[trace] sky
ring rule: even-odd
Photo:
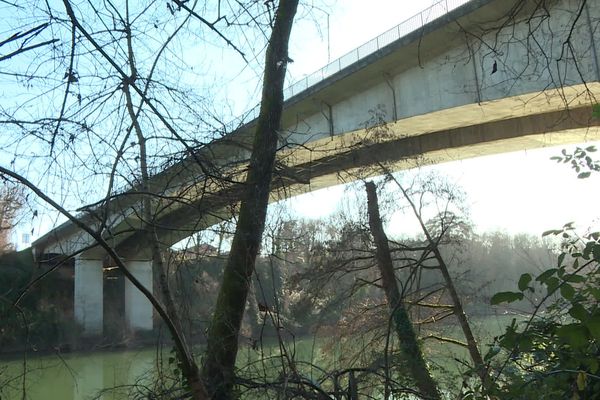
[[[563,147],[571,151],[575,146],[567,146],[530,150],[480,157],[459,161],[450,162],[421,168],[422,173],[433,171],[443,176],[466,192],[466,201],[477,232],[501,231],[512,234],[525,233],[540,237],[544,231],[560,228],[568,222],[576,222],[577,227],[584,231],[600,222],[600,211],[597,206],[596,199],[600,198],[600,174],[596,174],[586,179],[577,179],[575,171],[568,165],[556,163],[549,158],[560,154]],[[343,185],[317,191],[287,201],[295,214],[306,218],[324,218],[336,212],[341,206],[347,194]],[[419,232],[415,219],[398,214],[392,216],[387,228],[391,234],[399,235]],[[600,149],[600,143],[595,143],[596,147]]]
[[[575,174],[568,166],[558,165],[548,159],[560,153],[561,147],[504,154],[442,164],[424,169],[432,169],[446,176],[466,191],[473,221],[478,231],[500,230],[512,233],[525,232],[537,235],[546,230],[560,227],[566,222],[577,221],[584,227],[599,217],[594,202],[600,193],[600,183],[597,176],[584,180],[576,179]],[[287,82],[294,82],[313,72],[431,5],[435,1],[423,0],[410,2],[394,0],[320,0],[301,9],[293,32],[290,54],[294,61],[289,67]],[[297,215],[308,218],[326,217],[339,208],[341,199],[345,197],[345,187],[335,187],[292,199],[288,203]],[[232,81],[224,95],[232,99],[230,106],[234,113],[244,111],[255,102],[259,86],[256,71],[243,67],[232,73],[238,77]],[[388,226],[392,233],[414,232],[414,222],[403,220],[399,215],[393,215]],[[52,222],[52,217],[36,225],[32,239],[48,230]],[[18,239],[22,238],[22,234],[30,231],[32,227],[26,226],[18,232]],[[215,57],[214,64],[223,64],[223,59]]]

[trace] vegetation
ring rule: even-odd
[[[598,306],[600,298],[599,278],[600,247],[597,232],[581,238],[575,236],[568,225],[560,234],[564,241],[565,251],[559,257],[556,267],[548,269],[536,276],[529,274],[520,275],[517,292],[501,292],[492,297],[492,303],[503,303],[538,294],[539,298],[533,313],[526,321],[518,324],[514,321],[497,340],[497,344],[486,357],[495,364],[495,376],[501,384],[497,389],[500,398],[529,398],[552,399],[559,398],[582,399],[597,399],[600,394],[599,362],[600,352],[600,317]],[[498,356],[502,352],[507,358],[498,363]]]

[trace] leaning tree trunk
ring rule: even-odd
[[[293,21],[299,0],[280,0],[276,14],[270,40],[266,52],[264,77],[260,112],[257,124],[249,167],[235,233],[208,335],[206,358],[203,365],[202,376],[212,399],[229,399],[233,397],[234,375],[234,366],[238,349],[238,336],[251,279],[264,228],[273,168],[277,146],[283,103],[283,88],[288,58],[288,44]]]
[[[124,82],[123,89],[127,111],[131,119],[131,126],[137,137],[139,148],[139,157],[141,176],[141,193],[144,193],[142,200],[142,211],[144,238],[151,251],[152,265],[152,272],[159,274],[159,286],[161,290],[165,309],[170,318],[172,323],[168,325],[179,362],[179,366],[190,391],[191,399],[196,400],[205,400],[208,396],[205,388],[201,380],[198,365],[194,359],[192,351],[186,339],[178,312],[172,294],[169,289],[168,280],[165,268],[152,212],[152,204],[149,185],[150,180],[147,161],[146,139],[138,119],[141,109],[141,105],[137,113],[134,109],[132,97],[129,84]],[[128,59],[132,81],[137,75],[130,28],[129,24],[126,33],[128,48]],[[127,22],[130,17],[127,13]]]
[[[451,298],[453,305],[453,312],[458,320],[466,340],[468,350],[476,371],[481,380],[484,387],[490,384],[489,377],[475,338],[472,331],[461,301],[446,263],[439,249],[438,242],[433,238],[425,224],[419,211],[407,192],[401,184],[396,181],[398,186],[409,203],[413,212],[416,217],[437,261]]]
[[[392,260],[387,237],[383,229],[380,216],[375,184],[371,182],[365,183],[367,193],[369,224],[375,242],[377,263],[382,279],[382,283],[390,310],[393,326],[398,336],[402,353],[407,359],[407,364],[413,379],[420,392],[429,399],[441,399],[436,383],[430,375],[418,344],[417,339],[407,312],[403,305],[394,272]]]

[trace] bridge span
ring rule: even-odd
[[[276,172],[272,187],[272,201],[380,173],[380,163],[393,170],[414,167],[416,158],[422,163],[435,163],[530,148],[600,139],[600,119],[592,118],[592,108],[600,96],[600,1],[550,0],[542,10],[534,0],[444,0],[376,39],[351,63],[340,59],[323,69],[299,91],[297,85],[291,86],[285,105]],[[153,177],[151,181],[153,221],[163,246],[169,246],[217,222],[240,198],[256,121],[251,121]],[[107,263],[105,255],[90,236],[68,221],[34,242],[34,253],[38,258],[47,253],[68,255],[77,253],[75,268],[75,316],[89,335],[100,334],[103,328],[103,266]],[[133,188],[98,206],[91,207],[79,217],[92,227],[99,227],[101,218],[106,217],[105,237],[125,260],[131,271],[148,289],[152,290],[152,271],[148,247],[144,242],[140,214],[142,194]],[[126,320],[132,330],[153,329],[151,305],[132,285],[126,282],[125,293]]]

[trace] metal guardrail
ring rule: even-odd
[[[319,70],[292,84],[284,90],[284,97],[287,99],[303,91],[320,82],[365,57],[421,28],[426,24],[469,2],[470,0],[441,0],[417,14],[405,20],[399,24],[328,64]]]
[[[415,15],[403,21],[397,25],[326,65],[320,69],[293,83],[284,89],[284,97],[286,100],[306,90],[356,62],[372,54],[386,46],[420,29],[425,25],[433,21],[455,9],[471,1],[472,0],[441,0]],[[246,113],[239,119],[243,122],[249,122],[258,117],[259,107],[258,105]]]

